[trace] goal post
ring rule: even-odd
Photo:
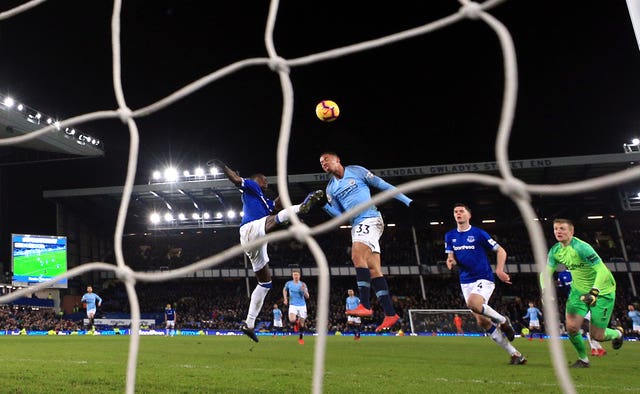
[[[640,49],[640,0],[627,0],[627,6],[630,16],[634,33],[639,47]]]
[[[411,333],[417,335],[421,333],[434,333],[448,335],[455,335],[460,333],[454,320],[457,314],[461,319],[460,325],[462,333],[477,333],[478,331],[475,317],[469,309],[408,309]]]

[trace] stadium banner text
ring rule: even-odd
[[[121,326],[129,326],[131,323],[131,319],[95,319],[94,322],[95,325],[100,325]],[[153,319],[140,319],[140,324],[148,326],[155,325],[157,320]],[[89,323],[89,320],[85,318],[84,323],[85,325]]]

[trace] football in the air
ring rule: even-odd
[[[340,110],[338,106],[334,101],[330,100],[323,100],[317,104],[316,109],[316,114],[318,118],[322,121],[326,122],[330,122],[334,121],[338,118],[340,114]]]

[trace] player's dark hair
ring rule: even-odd
[[[471,210],[466,204],[462,203],[458,202],[460,203],[455,203],[454,205],[454,209],[458,207],[462,207],[466,209],[470,214],[471,212]]]

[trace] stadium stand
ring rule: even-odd
[[[417,224],[392,202],[381,206],[387,227],[381,241],[385,254],[383,264],[391,281],[399,310],[446,308],[454,309],[462,306],[456,282],[444,265],[443,234],[454,225],[450,209],[454,202],[463,201],[472,205],[475,219],[495,219],[493,223],[483,223],[483,227],[505,246],[509,255],[507,268],[515,280],[512,287],[499,286],[496,291],[497,307],[517,320],[523,313],[527,300],[539,298],[529,239],[516,208],[496,190],[478,186],[468,186],[421,192],[411,197],[421,199],[430,207],[428,223]],[[221,180],[209,180],[204,182],[183,182],[177,185],[136,185],[123,246],[127,263],[137,271],[157,271],[182,267],[238,244],[237,223],[202,223],[197,226],[154,227],[147,222],[146,210],[162,202],[150,191],[162,191],[162,198],[178,206],[185,194],[171,191],[179,188],[203,205],[214,207],[222,201],[233,206],[239,198],[237,190]],[[615,312],[624,323],[627,302],[637,301],[636,284],[640,283],[640,210],[630,209],[624,198],[626,189],[635,185],[627,185],[618,189],[592,193],[588,196],[536,199],[533,203],[551,243],[550,224],[543,222],[558,216],[572,217],[579,225],[579,236],[593,245],[615,274],[621,289],[628,293],[621,296]],[[148,317],[158,317],[166,302],[176,302],[186,328],[236,328],[245,312],[248,284],[253,279],[241,255],[209,270],[199,271],[182,279],[161,284],[138,283],[141,311]],[[47,191],[43,195],[58,207],[58,228],[69,238],[69,268],[91,261],[115,262],[111,240],[121,188],[83,189]],[[604,174],[629,166],[632,158],[626,154],[532,160],[533,165],[514,172],[531,183],[564,182]],[[352,284],[353,269],[350,259],[349,228],[338,228],[317,238],[327,256],[332,274],[330,329],[344,329],[343,295]],[[129,311],[128,300],[122,285],[111,273],[93,272],[69,281],[69,288],[57,290],[64,320],[80,326],[84,313],[74,309],[72,300],[63,308],[62,298],[77,297],[86,283],[93,283],[105,301],[99,317],[125,317]],[[299,267],[311,283],[316,280],[315,264],[307,248],[293,240],[269,244],[276,289],[284,283],[292,267]],[[398,184],[428,173],[438,174],[456,171],[457,166],[427,166],[411,169],[375,169]],[[324,184],[323,174],[291,175],[292,199]],[[326,220],[325,214],[318,210],[304,219],[311,225]],[[310,304],[310,327],[314,326],[315,303]],[[21,305],[21,313],[28,313],[31,305]],[[278,302],[278,292],[274,292],[270,301]],[[600,219],[586,219],[591,214],[600,214]],[[268,320],[270,309],[261,314]]]

